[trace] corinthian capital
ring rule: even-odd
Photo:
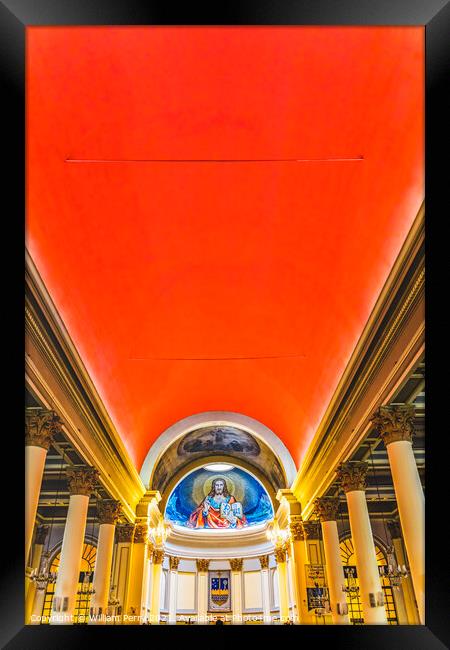
[[[340,465],[337,470],[337,476],[345,493],[353,491],[365,491],[366,487],[366,476],[368,469],[368,463],[361,461],[349,461]]]
[[[152,559],[154,564],[162,564],[165,554],[163,550],[159,549],[155,549],[152,553]]]
[[[404,440],[411,442],[414,434],[414,426],[415,406],[412,404],[387,405],[379,407],[371,419],[376,428],[378,433],[386,446],[393,442]]]
[[[97,517],[100,524],[111,524],[115,525],[120,517],[122,510],[120,501],[112,500],[104,500],[97,502]]]
[[[286,548],[285,546],[275,547],[274,553],[277,564],[280,563],[286,562]]]
[[[135,526],[134,524],[126,524],[122,525],[118,525],[116,528],[116,541],[119,543],[129,543],[132,541],[134,532]]]
[[[73,495],[82,495],[90,497],[93,491],[98,478],[99,473],[97,469],[91,467],[73,468],[67,468],[66,473],[68,481],[70,494]]]
[[[261,569],[268,569],[269,567],[269,555],[262,555],[264,556],[260,556],[259,558]]]
[[[303,521],[303,527],[305,539],[310,540],[308,539],[315,540],[320,539],[320,523],[316,521]]]
[[[314,508],[315,512],[319,517],[321,522],[331,521],[335,521],[337,518],[339,506],[339,501],[338,497],[323,497],[321,498],[317,498],[314,503]]]
[[[146,543],[148,538],[148,528],[147,524],[142,524],[140,523],[136,525],[134,535],[134,543]]]
[[[25,412],[25,444],[28,446],[34,446],[41,447],[48,450],[55,434],[61,431],[62,422],[56,412],[38,407],[34,408],[27,408]]]
[[[198,572],[207,572],[208,570],[210,561],[205,559],[198,559],[196,560],[197,568]]]
[[[179,562],[180,562],[180,558],[175,556],[170,556],[169,559],[169,565],[171,570],[178,570]]]
[[[234,571],[241,571],[243,566],[243,559],[238,558],[236,559],[232,559],[228,560],[230,561],[231,570]]]
[[[305,539],[303,527],[303,522],[301,516],[296,515],[295,517],[291,515],[289,521],[289,527],[292,541],[302,541]]]

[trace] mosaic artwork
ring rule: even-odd
[[[274,514],[272,504],[268,495],[263,486],[249,473],[239,468],[234,468],[228,471],[219,473],[209,471],[205,468],[201,468],[186,476],[176,487],[169,498],[166,508],[165,518],[179,525],[194,529],[241,529],[248,526],[256,525],[273,518]]]

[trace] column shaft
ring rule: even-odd
[[[287,565],[286,561],[277,561],[278,577],[279,592],[280,608],[280,622],[282,623],[286,622],[289,618],[289,603],[288,582]]]
[[[398,440],[387,445],[387,449],[404,540],[407,552],[421,624],[425,624],[425,504],[423,491],[415,460],[411,442],[407,440]]]
[[[415,600],[414,593],[410,577],[402,580],[401,586],[407,618],[406,623],[412,625],[416,625],[420,624],[419,614]],[[397,563],[401,566],[406,565],[406,559],[401,538],[394,538],[392,541],[394,547]]]
[[[25,448],[25,563],[27,563],[30,550],[39,497],[47,452],[46,448],[32,445],[26,445]]]
[[[152,585],[151,611],[150,616],[150,620],[152,624],[159,624],[160,620],[160,611],[161,589],[162,562],[153,562]]]
[[[268,568],[261,568],[261,583],[262,595],[263,615],[265,624],[270,624],[272,621],[271,612],[270,593],[269,570]]]
[[[91,605],[93,616],[99,616],[98,620],[93,622],[102,623],[102,617],[105,616],[108,605],[112,559],[114,543],[115,525],[107,523],[102,523],[99,527],[98,543],[93,582],[93,588],[95,592],[91,598]]]
[[[177,601],[178,579],[178,569],[171,569],[169,573],[169,624],[176,624],[177,608]]]
[[[242,624],[242,572],[239,570],[231,570],[232,604],[232,610],[233,624]]]
[[[199,624],[203,624],[207,623],[208,595],[208,571],[198,571],[197,578],[197,596],[198,600],[197,605],[197,621]]]
[[[73,617],[76,601],[85,531],[89,497],[81,494],[76,495],[72,494],[70,498],[67,519],[64,534],[59,568],[56,582],[53,602],[54,606],[51,624],[65,624],[73,622]]]
[[[338,604],[341,611],[347,604],[345,593],[341,589],[345,584],[345,579],[340,554],[340,549],[339,538],[336,521],[328,520],[330,521],[322,521],[322,525],[323,541],[330,598],[330,603],[333,623],[338,624],[349,624],[349,619],[348,614],[339,613],[338,608]]]
[[[308,562],[306,543],[303,539],[294,539],[291,543],[292,550],[291,561],[293,560],[293,564],[295,576],[295,592],[297,599],[297,612],[300,620],[299,622],[303,624],[308,624],[312,623],[311,617],[308,611],[307,604],[306,579],[305,567]]]
[[[387,620],[384,605],[380,605],[372,607],[369,594],[373,594],[375,598],[382,590],[376,557],[374,543],[364,490],[353,490],[346,493],[351,530],[355,553],[360,590],[360,594],[363,608],[364,620],[366,624],[386,624]]]
[[[128,595],[124,617],[124,623],[129,624],[142,624],[146,611],[146,603],[143,599],[145,596],[146,573],[147,553],[147,544],[144,542],[134,542],[133,546],[131,559],[130,576]]]

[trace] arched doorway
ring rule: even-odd
[[[90,572],[89,579],[90,585],[92,582],[97,550],[96,546],[90,542],[86,542],[83,547],[82,559],[81,559],[78,589],[81,592],[84,582],[86,574]],[[87,593],[78,593],[74,613],[74,623],[86,623],[89,612],[90,600],[90,595]],[[55,590],[55,583],[48,583],[42,613],[42,623],[48,623],[52,610],[53,599]],[[61,554],[61,548],[55,555],[51,563],[50,571],[54,572],[58,572]]]
[[[347,569],[353,569],[356,583],[358,585],[358,580],[355,555],[352,538],[350,536],[343,539],[340,543],[340,549],[341,559],[346,579],[346,584],[348,584],[347,573]],[[388,625],[397,625],[398,621],[393,591],[392,587],[388,578],[382,575],[381,583],[384,594],[385,607]],[[359,593],[351,597],[347,593],[347,601],[348,605],[350,622],[353,624],[364,624],[362,605]],[[375,549],[378,566],[383,566],[387,564],[386,556],[381,548],[375,542]]]

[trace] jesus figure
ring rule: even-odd
[[[235,497],[229,494],[225,479],[217,478],[213,479],[210,492],[189,517],[188,526],[192,528],[241,528],[247,525],[246,517],[242,514],[242,509],[237,508],[233,511],[232,504],[237,503]]]

